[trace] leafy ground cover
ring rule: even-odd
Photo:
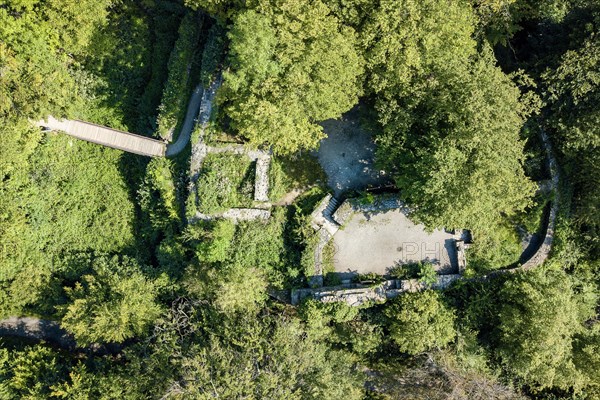
[[[224,211],[230,208],[248,207],[252,205],[253,201],[255,173],[255,163],[246,157],[232,154],[210,154],[204,159],[197,185],[198,211],[208,214],[212,214]]]
[[[269,171],[270,189],[269,197],[274,202],[281,201],[285,195],[295,190],[301,192],[309,188],[314,185],[320,185],[324,186],[326,182],[326,175],[316,158],[307,153],[303,153],[290,157],[273,156]]]

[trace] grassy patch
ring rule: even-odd
[[[269,172],[270,184],[270,192],[269,196],[272,201],[279,201],[287,193],[295,189],[301,189],[316,185],[322,184],[326,182],[326,175],[315,157],[308,154],[303,154],[290,157],[273,157]]]
[[[204,213],[212,214],[224,211],[230,208],[243,207],[250,207],[253,203],[255,164],[245,157],[231,154],[209,154],[204,160],[197,185],[198,203],[198,210]]]
[[[305,246],[302,252],[301,258],[300,262],[305,276],[308,279],[316,274],[315,251],[319,242],[319,237],[317,233],[313,235],[305,238],[304,244]]]
[[[335,271],[334,261],[336,253],[336,249],[333,237],[327,244],[323,250],[322,259],[324,282],[324,286],[336,286],[341,284],[341,279]]]
[[[335,246],[333,238],[326,244],[323,250],[322,259],[323,273],[324,275],[335,272],[334,263],[334,259],[336,252]]]

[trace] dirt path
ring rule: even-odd
[[[278,202],[272,204],[275,206],[288,206],[292,204],[296,199],[297,198],[308,189],[307,188],[304,188],[300,189],[294,189],[291,191],[285,194]]]
[[[189,101],[186,116],[180,132],[175,142],[168,145],[166,151],[166,156],[171,157],[177,155],[185,148],[189,141],[195,124],[195,118],[200,108],[200,103],[203,97],[203,88],[201,83],[195,88]]]
[[[73,350],[77,347],[74,338],[56,322],[32,317],[14,317],[14,316],[0,321],[0,336],[11,336],[24,338],[38,341],[42,340],[52,342],[65,349],[69,350]]]

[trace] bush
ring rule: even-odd
[[[419,281],[429,286],[434,285],[437,281],[437,272],[432,264],[428,262],[423,262],[425,263],[421,263],[418,277]]]
[[[363,192],[357,200],[360,205],[371,205],[374,203],[376,199],[372,192]]]
[[[524,227],[527,233],[534,233],[539,232],[544,223],[543,217],[546,206],[550,202],[550,198],[547,195],[539,194],[534,198],[534,203],[523,212],[516,215],[516,224]]]
[[[176,197],[176,189],[173,180],[171,161],[165,158],[154,158],[148,164],[146,170],[146,174],[137,192],[137,198],[141,212],[140,219],[142,222],[140,231],[138,237],[147,240],[156,244],[164,235],[171,237],[177,232],[179,225],[179,204]]]
[[[271,163],[269,172],[270,184],[270,191],[269,198],[274,201],[278,201],[287,193],[295,189],[305,189],[311,186],[326,183],[327,177],[317,159],[309,154],[306,153],[288,157],[274,156]]]
[[[390,272],[391,276],[398,279],[418,279],[422,282],[428,285],[433,285],[437,280],[437,272],[431,262],[425,261],[421,262],[402,264],[397,264]]]
[[[215,74],[219,66],[223,59],[225,43],[225,36],[224,29],[218,24],[214,24],[210,29],[208,33],[208,38],[202,55],[200,79],[204,87],[208,87],[215,78]]]
[[[87,346],[95,342],[114,342],[119,343],[131,338],[143,335],[160,314],[162,310],[156,300],[160,290],[165,284],[164,280],[150,280],[140,271],[140,267],[133,260],[125,258],[122,260],[115,257],[94,259],[93,268],[94,272],[83,276],[74,286],[65,288],[66,294],[71,302],[59,308],[65,313],[60,324],[66,329],[73,333],[79,345]]]
[[[445,305],[437,292],[429,290],[419,293],[406,293],[391,303],[384,313],[389,319],[388,323],[391,337],[402,352],[413,354],[418,354],[433,348],[439,348],[443,347],[453,340],[455,336],[454,322],[455,318],[454,312]]]
[[[506,267],[515,263],[518,261],[523,250],[520,239],[515,228],[507,223],[503,225],[497,225],[496,229],[474,236],[474,243],[466,253],[468,261],[469,269],[473,269],[478,272],[483,272]]]
[[[173,132],[179,119],[186,112],[187,96],[189,89],[189,72],[198,43],[201,24],[197,13],[188,13],[183,19],[179,28],[179,37],[176,42],[170,57],[168,66],[169,74],[164,90],[157,120],[158,130],[158,134],[163,138],[171,138]]]
[[[254,163],[245,157],[231,154],[209,154],[204,160],[199,178],[196,186],[197,190],[199,211],[209,214],[221,212],[231,208],[251,206],[253,202],[255,169]]]
[[[384,278],[382,276],[372,272],[369,273],[361,274],[356,275],[353,279],[355,282],[360,283],[378,284],[382,282],[383,282]]]
[[[153,187],[159,191],[162,202],[170,218],[174,219],[178,219],[178,205],[176,200],[175,185],[173,180],[172,165],[171,161],[165,158],[156,158],[151,160],[147,168],[147,175]]]
[[[283,233],[286,220],[285,209],[281,208],[273,208],[271,217],[267,223],[260,221],[255,221],[241,222],[238,226],[238,230],[234,240],[235,246],[235,250],[232,254],[230,263],[236,267],[249,268],[259,268],[267,273],[270,284],[276,287],[281,287],[284,278],[280,271],[287,267],[282,260],[282,256],[284,253],[284,237]]]
[[[230,220],[218,220],[214,225],[212,230],[209,235],[210,236],[198,244],[197,249],[197,255],[199,260],[210,263],[217,262],[221,262],[226,260],[235,234],[235,225]]]
[[[319,241],[319,236],[316,234],[308,237],[304,240],[305,249],[302,251],[301,260],[301,265],[303,269],[305,277],[309,278],[316,275],[315,252],[317,246]]]

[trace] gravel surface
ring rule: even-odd
[[[337,196],[348,190],[360,190],[370,186],[377,186],[388,181],[373,165],[375,146],[370,133],[361,127],[360,122],[358,107],[354,109],[345,114],[338,120],[328,120],[321,123],[328,137],[322,140],[317,155],[319,162],[327,174],[328,178],[328,184]]]
[[[201,83],[193,91],[189,101],[186,116],[180,132],[175,142],[171,143],[167,146],[166,155],[168,157],[174,156],[181,152],[187,145],[189,141],[196,121],[195,119],[200,108],[200,103],[203,97],[204,92]]]
[[[370,272],[385,275],[397,262],[408,263],[428,260],[433,263],[438,272],[444,274],[455,273],[456,258],[453,235],[437,229],[430,233],[425,231],[423,225],[416,225],[399,209],[373,214],[356,213],[335,235],[333,239],[336,252],[334,259],[335,271],[342,274],[342,279],[347,279],[358,273],[364,274]]]

